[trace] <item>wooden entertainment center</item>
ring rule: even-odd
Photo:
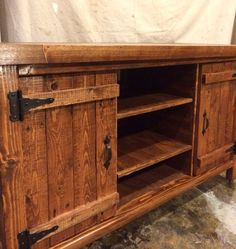
[[[235,161],[236,147],[236,46],[172,45],[144,44],[91,45],[61,44],[2,44],[0,46],[0,217],[0,249],[77,249],[124,225],[183,192],[225,171],[228,182],[236,178],[236,165]]]

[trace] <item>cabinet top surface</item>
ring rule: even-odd
[[[145,62],[152,61],[178,61],[182,60],[189,61],[203,61],[205,60],[212,61],[224,59],[236,59],[236,45],[210,45],[188,44],[118,44],[61,44],[53,43],[49,44],[27,43],[0,43],[0,65],[10,65],[14,64],[18,65],[27,64],[43,64],[66,63],[86,63],[107,62],[105,63],[114,62],[141,61]]]

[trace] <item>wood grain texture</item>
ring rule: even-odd
[[[27,224],[24,191],[21,191],[22,187],[24,190],[24,172],[22,146],[22,127],[21,123],[12,123],[9,119],[9,108],[7,95],[9,91],[14,91],[18,89],[19,85],[16,66],[5,66],[0,68],[0,107],[2,111],[0,113],[0,159],[1,181],[1,198],[4,204],[3,209],[3,213],[1,216],[4,220],[4,232],[5,238],[2,240],[3,248],[14,249],[18,247],[17,234],[27,228]]]
[[[193,102],[191,98],[184,98],[176,96],[166,94],[154,93],[155,94],[150,94],[138,96],[136,96],[128,98],[119,99],[118,104],[118,111],[117,118],[119,119],[129,117],[146,113],[164,109],[189,103]]]
[[[202,168],[203,168],[209,165],[216,163],[221,159],[225,158],[229,158],[226,160],[231,160],[233,159],[232,150],[233,143],[229,144],[228,144],[213,151],[200,157],[198,157],[199,167]]]
[[[188,60],[195,59],[202,59],[206,58],[210,59],[223,58],[232,58],[236,57],[236,46],[210,45],[195,45],[191,44],[187,45],[179,44],[121,44],[56,44],[20,44],[2,43],[0,46],[1,57],[0,61],[0,65],[21,64],[36,64],[59,63],[91,62],[127,61],[160,60],[182,60],[187,58]]]
[[[99,101],[96,104],[96,125],[97,129],[96,134],[96,154],[97,176],[97,197],[98,199],[110,194],[117,192],[117,182],[116,178],[117,168],[117,121],[116,117],[117,113],[117,98],[112,99]],[[116,72],[108,72],[104,73],[96,73],[96,85],[101,85],[112,84],[117,81],[117,76]],[[105,155],[105,147],[104,140],[107,135],[110,139],[110,144],[112,151],[112,158],[110,164],[108,168],[104,167]],[[114,215],[116,211],[116,204],[114,207],[101,215],[100,219],[103,220],[108,218]]]
[[[89,102],[105,99],[114,98],[118,96],[119,94],[119,88],[117,84],[115,85],[116,84],[112,85],[107,85],[96,87],[91,87],[76,89],[69,89],[61,90],[50,92],[38,93],[34,94],[24,95],[25,98],[29,98],[32,99],[37,98],[41,99],[50,98],[54,98],[54,102],[50,104],[43,105],[33,109],[34,111],[37,110],[41,110],[51,108],[66,106],[75,104],[79,104]]]
[[[184,175],[181,178],[181,173],[177,174],[180,176],[178,180],[174,180],[166,183],[166,188],[163,187],[163,191],[158,192],[152,189],[152,187],[148,188],[146,193],[144,193],[129,201],[123,205],[119,206],[117,211],[116,216],[100,224],[69,240],[64,242],[59,245],[50,249],[75,249],[80,248],[112,231],[113,231],[148,212],[167,201],[185,191],[191,188],[200,184],[210,178],[219,174],[232,167],[233,162],[229,162],[216,167],[211,169],[207,172],[194,177]]]
[[[185,65],[189,64],[208,63],[212,61],[217,62],[217,61],[221,62],[228,61],[228,59],[222,58],[211,59],[206,57],[207,58],[196,59],[194,58],[190,60],[186,58],[182,60],[174,60],[148,61],[150,60],[137,62],[138,61],[116,62],[105,62],[93,64],[85,63],[61,64],[64,62],[57,64],[46,64],[24,65],[19,65],[19,76],[33,76],[42,75],[59,74],[70,73],[93,72],[113,70],[130,69],[139,68],[143,68],[160,67],[172,65]],[[233,57],[232,60],[236,60]]]
[[[236,70],[231,70],[233,71],[225,71],[219,72],[207,73],[202,75],[203,83],[206,84],[213,84],[226,81],[235,80],[236,78]]]
[[[23,145],[24,169],[24,177],[25,189],[24,189],[27,220],[27,225],[29,229],[48,221],[49,216],[48,205],[48,177],[47,160],[46,127],[46,115],[44,110],[32,113],[27,113],[22,124],[22,138],[24,142]],[[19,85],[21,90],[26,94],[35,93],[45,91],[45,87],[42,77],[36,77],[30,80],[30,87],[28,87],[29,81],[27,78],[23,78],[19,79]],[[49,247],[49,240],[45,240],[35,245],[35,249],[45,249]]]
[[[152,165],[156,163],[160,162],[172,157],[180,154],[189,150],[191,150],[192,146],[180,142],[173,139],[168,138],[164,136],[152,131],[147,130],[123,137],[118,140],[118,171],[117,173],[118,177],[122,177]]]
[[[236,46],[163,45],[147,44],[86,45],[66,44],[0,44],[1,57],[0,68],[0,119],[0,248],[9,249],[17,249],[17,234],[27,228],[33,233],[58,224],[60,229],[36,244],[35,249],[78,248],[138,217],[177,195],[205,181],[210,177],[227,170],[227,177],[231,182],[236,176],[235,160],[229,150],[236,138],[235,106],[236,98],[235,80],[233,75],[236,70]],[[52,105],[44,106],[26,114],[24,122],[9,122],[9,105],[6,93],[19,89],[23,91],[23,95],[32,98],[54,97],[56,101]],[[108,156],[109,147],[103,142],[107,135],[111,140],[112,158],[108,169],[103,165]],[[117,82],[117,69],[124,69],[119,80],[121,91],[118,114],[117,111],[117,97],[119,93]],[[206,111],[210,127],[202,135],[203,115]],[[120,136],[118,142],[118,164],[117,161],[117,116],[119,119]],[[193,159],[195,163],[194,172],[196,176],[192,176],[192,163]],[[117,180],[117,174],[121,176],[130,175]],[[126,120],[130,125],[122,127]],[[120,205],[116,204],[120,193]],[[160,164],[164,159],[168,165]],[[203,61],[204,65],[195,65]]]
[[[74,207],[74,183],[73,178],[74,176],[73,165],[72,120],[72,106],[60,107],[52,109],[46,111],[47,133],[47,146],[48,168],[49,199],[49,218],[52,219],[65,212],[72,210]],[[74,228],[72,227],[63,232],[55,235],[50,238],[50,245],[52,246],[74,235]],[[72,88],[72,77],[59,77],[61,78],[56,78],[58,89],[63,90]],[[54,78],[47,79],[51,82]]]
[[[94,101],[90,103],[86,103],[73,106],[73,136],[74,170],[74,180],[75,202],[75,207],[77,206],[84,205],[97,199],[97,184],[96,177],[97,173],[96,164],[96,105]],[[95,86],[95,73],[89,73],[91,74],[75,75],[73,79],[73,87],[88,87]],[[77,234],[89,228],[97,223],[97,215],[75,226],[75,233]]]
[[[68,228],[78,224],[99,213],[101,213],[112,207],[118,203],[118,194],[116,193],[112,193],[114,194],[108,195],[98,200],[92,201],[84,205],[79,206],[79,207],[67,212],[62,214],[39,226],[38,226],[31,230],[32,233],[49,229],[54,226],[59,226],[58,230],[57,230],[53,233],[56,234],[66,230]],[[51,233],[50,235],[47,236],[51,236]]]
[[[195,169],[195,175],[210,167],[213,167],[218,164],[223,162],[218,162],[214,158],[210,159],[209,157],[212,153],[213,157],[217,154],[217,151],[223,149],[229,145],[234,143],[233,131],[234,119],[234,115],[231,114],[235,112],[235,89],[235,81],[225,81],[215,84],[201,84],[200,95],[199,117],[198,130],[198,144],[197,157],[200,159],[206,155],[208,158],[209,164],[207,168],[205,163],[199,164]],[[226,71],[236,69],[236,64],[232,62],[223,63],[207,64],[203,65],[201,70],[203,75],[206,73],[217,73]],[[226,160],[226,159],[230,160],[229,156],[222,152],[222,158],[217,157],[221,160]],[[207,121],[208,126],[204,133],[202,132],[205,126]],[[210,162],[213,164],[210,166]],[[202,168],[199,166],[205,166]]]

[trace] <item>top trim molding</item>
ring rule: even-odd
[[[158,61],[185,61],[192,60],[197,61],[223,59],[236,59],[236,45],[208,45],[186,44],[54,44],[14,43],[0,43],[0,65],[17,65],[40,64],[51,64],[84,63],[100,63],[104,62],[108,63],[117,62],[130,62],[134,61],[139,62]]]

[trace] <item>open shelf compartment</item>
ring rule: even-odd
[[[123,137],[118,140],[118,169],[117,173],[119,178],[130,174],[152,165],[170,158],[185,152],[191,150],[192,146],[166,137],[166,136],[161,135],[154,131],[149,130],[145,130],[137,133],[127,135]]]
[[[194,100],[192,98],[188,98],[166,94],[157,93],[155,94],[148,94],[137,96],[128,97],[119,99],[118,104],[118,111],[117,118],[120,119],[129,117],[146,113],[160,110],[168,108],[186,104],[191,102]]]
[[[120,201],[119,205],[121,206],[129,202],[138,198],[144,198],[144,196],[149,197],[155,194],[155,195],[165,193],[168,189],[172,189],[176,186],[180,185],[185,181],[189,181],[191,178],[191,176],[185,174],[181,171],[171,167],[165,164],[160,164],[162,165],[155,166],[144,170],[140,172],[130,176],[120,179],[118,183],[118,190],[120,197]]]

